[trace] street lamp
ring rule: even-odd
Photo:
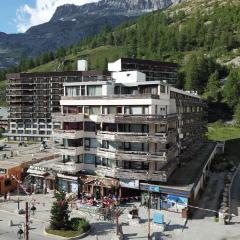
[[[148,188],[148,240],[151,240],[151,227],[150,223],[151,225],[150,220],[150,206],[151,208],[150,203],[151,199],[150,198],[150,194],[151,196],[149,185]],[[148,179],[149,177],[149,172],[146,173],[147,177]]]

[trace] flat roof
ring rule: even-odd
[[[18,144],[10,144],[6,143],[8,147],[3,149],[5,150],[0,151],[0,168],[5,169],[10,169],[19,166],[23,164],[26,164],[40,160],[44,158],[47,158],[55,154],[57,154],[51,147],[45,150],[45,152],[40,152],[40,143],[36,144],[32,144],[25,147],[24,146],[18,147]],[[6,155],[6,158],[2,159],[4,154]],[[11,157],[11,152],[13,152],[13,157]]]
[[[176,63],[168,62],[164,62],[156,60],[149,60],[143,59],[127,58],[121,58],[123,64],[124,63],[134,63],[138,64],[155,65],[173,67],[177,67],[180,66]]]
[[[170,177],[166,184],[170,186],[186,186],[193,185],[198,182],[198,181],[202,174],[202,171],[214,149],[217,143],[213,142],[206,142],[205,144],[198,149],[194,155],[195,156],[192,160],[188,161],[183,161],[183,163],[179,168],[178,166]]]
[[[45,77],[76,77],[81,76],[79,77],[86,76],[84,77],[91,76],[110,76],[110,74],[108,71],[98,70],[91,70],[87,71],[65,71],[47,72],[40,72],[26,73],[28,72],[15,73],[7,74],[7,79],[15,79],[26,78]]]

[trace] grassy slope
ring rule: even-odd
[[[236,139],[240,139],[240,128],[236,127],[223,127],[225,126],[217,127],[209,126],[208,129],[208,136],[209,140],[222,141],[228,141]]]
[[[240,145],[240,128],[236,127],[218,126],[211,126],[211,124],[208,128],[208,136],[209,140],[222,141],[226,141],[225,144],[225,156],[228,161],[231,161],[238,165],[240,161],[240,151],[239,153]]]
[[[76,61],[79,59],[86,59],[88,60],[90,64],[89,68],[92,69],[104,69],[105,59],[107,59],[110,61],[116,60],[116,59],[125,55],[125,51],[122,47],[108,46],[102,46],[94,49],[86,49],[74,55],[75,54],[66,55],[65,60],[71,64],[72,64],[73,69],[76,69]],[[53,61],[48,63],[29,70],[29,72],[39,72],[50,71],[63,70],[62,68],[58,69],[59,64],[57,61]]]

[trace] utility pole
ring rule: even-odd
[[[148,240],[151,240],[151,235],[150,231],[151,233],[150,219],[150,206],[151,208],[150,204],[150,200],[151,202],[150,197],[150,190],[148,190]]]
[[[25,240],[29,240],[29,212],[28,214],[29,211],[28,206],[28,202],[26,202],[26,216],[25,214],[26,218],[25,216],[26,221],[25,226]]]
[[[19,192],[19,187],[20,183],[18,181],[17,188],[17,192],[18,198],[17,202],[18,206],[18,211],[20,208],[20,203],[19,194],[20,190]]]

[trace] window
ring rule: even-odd
[[[101,114],[101,108],[98,106],[90,106],[89,109],[89,114],[93,114],[96,115]]]
[[[96,131],[96,127],[95,123],[91,122],[85,122],[84,125],[84,131],[91,132],[95,132]]]
[[[164,85],[160,85],[160,91],[161,93],[165,93],[165,86]]]
[[[88,96],[101,96],[102,94],[102,86],[89,86],[87,87],[88,91]]]
[[[84,163],[87,164],[95,164],[95,160],[96,156],[92,154],[85,154],[84,157]]]
[[[117,108],[117,114],[121,114],[122,112],[122,108],[123,107],[119,106]]]
[[[85,86],[81,86],[81,96],[85,96]]]
[[[148,113],[149,115],[149,106],[144,106],[143,109],[143,113],[147,115]]]
[[[111,114],[116,114],[117,112],[117,111],[116,107],[110,106],[109,109],[108,113]]]
[[[65,91],[66,89],[66,96],[78,96],[79,94],[79,87],[66,87]]]
[[[142,110],[143,110],[141,106],[132,106],[131,109],[131,114],[135,115],[139,115],[142,114]]]
[[[101,164],[101,159],[98,155],[96,158],[95,165],[98,166],[96,165],[101,165],[102,163]]]

